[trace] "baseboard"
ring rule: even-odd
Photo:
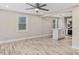
[[[65,39],[64,38],[66,37],[62,37],[57,40]]]
[[[16,41],[21,40],[31,39],[36,38],[45,37],[49,36],[48,37],[52,35],[50,34],[42,34],[44,35],[40,35],[28,37],[19,38],[15,39],[5,40],[0,41],[0,43],[7,43]]]
[[[72,46],[72,48],[77,49],[79,50],[79,46]]]

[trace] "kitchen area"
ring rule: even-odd
[[[52,30],[53,35],[52,36],[54,40],[58,40],[63,39],[67,37],[73,38],[72,37],[72,17],[70,16],[68,17],[54,17],[53,20],[53,32]]]

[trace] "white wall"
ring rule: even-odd
[[[72,43],[72,47],[74,47],[79,48],[79,7],[77,7],[73,9],[72,12],[72,22],[73,34]]]
[[[42,22],[43,26],[42,24],[42,33],[45,34],[52,34],[52,28],[53,30],[52,23],[53,18],[49,18],[45,17],[47,18],[41,18],[43,19]]]
[[[33,15],[29,15],[20,13],[5,11],[0,11],[0,40],[4,40],[15,39],[19,38],[26,37],[36,36],[44,34],[51,34],[51,31],[52,27],[51,29],[52,25],[51,18],[42,18],[38,16]],[[28,16],[28,31],[26,32],[17,32],[17,20],[18,16],[24,16],[22,15],[27,16]]]

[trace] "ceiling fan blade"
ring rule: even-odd
[[[34,9],[36,8],[26,8],[26,10],[29,10]]]
[[[37,7],[29,3],[25,3],[27,4],[35,8]]]
[[[42,7],[47,6],[47,4],[44,4],[39,7]]]
[[[36,3],[36,5],[38,8],[40,4],[38,3]]]
[[[39,7],[40,10],[49,11],[48,9],[40,8]]]

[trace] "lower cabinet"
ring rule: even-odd
[[[65,33],[64,29],[53,29],[53,33],[52,31],[53,35],[54,36],[52,36],[54,40],[56,40],[61,39],[65,37]]]

